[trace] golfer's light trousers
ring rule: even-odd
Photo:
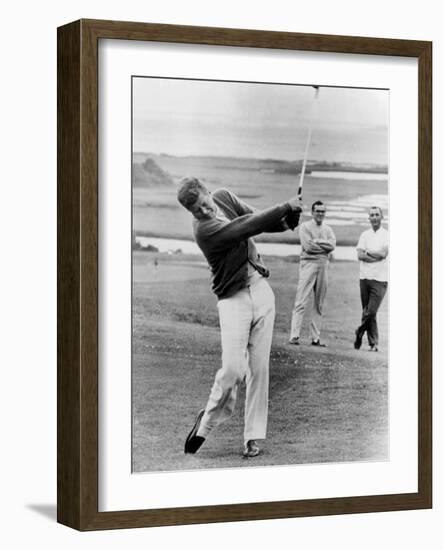
[[[290,338],[299,337],[305,311],[311,292],[314,294],[314,300],[310,326],[311,340],[318,340],[320,337],[321,325],[324,301],[326,296],[328,283],[328,260],[317,260],[315,261],[305,260],[300,261],[299,278],[294,307],[292,312],[292,316]]]
[[[198,436],[207,437],[211,429],[215,427],[232,415],[236,402],[238,385],[246,378],[246,394],[244,440],[257,439],[264,439],[266,434],[268,411],[269,371],[269,360],[275,313],[275,304],[273,291],[265,279],[257,274],[251,280],[251,285],[237,292],[234,296],[218,301],[222,351],[222,367],[217,371],[213,385],[198,432]]]

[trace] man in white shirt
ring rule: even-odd
[[[369,220],[372,227],[362,233],[357,245],[357,252],[360,263],[360,289],[361,301],[363,310],[361,324],[355,332],[354,349],[360,349],[365,331],[366,332],[370,351],[378,351],[378,330],[376,316],[387,289],[388,283],[388,259],[389,235],[387,230],[383,228],[381,224],[383,217],[381,208],[374,206],[369,209]]]
[[[310,327],[311,331],[311,344],[315,346],[326,347],[320,340],[320,332],[323,309],[328,283],[328,272],[329,258],[336,245],[336,239],[331,227],[323,223],[327,209],[322,201],[315,201],[311,208],[312,220],[302,223],[299,228],[299,236],[302,250],[300,256],[299,278],[294,306],[292,314],[291,328],[289,344],[299,345],[300,333],[304,314],[311,292],[314,294],[314,301]]]

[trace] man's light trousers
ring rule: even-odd
[[[326,296],[328,284],[328,261],[320,260],[313,261],[307,260],[300,261],[299,278],[294,307],[292,312],[292,316],[290,338],[299,338],[304,315],[305,311],[311,292],[313,292],[314,300],[310,326],[311,340],[319,340],[320,334],[324,301]]]
[[[246,389],[244,440],[257,439],[264,439],[266,434],[268,411],[269,371],[269,361],[275,313],[275,304],[273,291],[265,279],[255,273],[249,286],[239,291],[233,296],[219,301],[218,305],[221,333],[222,355],[222,367],[217,371],[213,385],[198,432],[199,436],[206,437],[212,429],[231,416],[234,410],[239,383],[246,379]]]

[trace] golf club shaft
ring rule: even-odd
[[[300,198],[302,197],[302,193],[304,178],[310,145],[311,141],[312,133],[312,129],[315,111],[315,106],[318,98],[319,92],[319,87],[314,85],[315,92],[314,101],[312,107],[307,139],[305,149],[304,156],[300,178],[299,182],[298,193],[297,193]]]

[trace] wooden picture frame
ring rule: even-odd
[[[91,530],[218,522],[430,508],[432,504],[432,215],[432,46],[431,42],[358,37],[319,35],[264,31],[91,20],[80,20],[58,28],[58,362],[58,504],[58,522],[80,530]],[[99,39],[150,41],[320,52],[412,57],[418,59],[418,94],[419,98],[418,143],[419,288],[418,383],[418,491],[413,493],[207,506],[98,512],[98,246],[98,43]]]

